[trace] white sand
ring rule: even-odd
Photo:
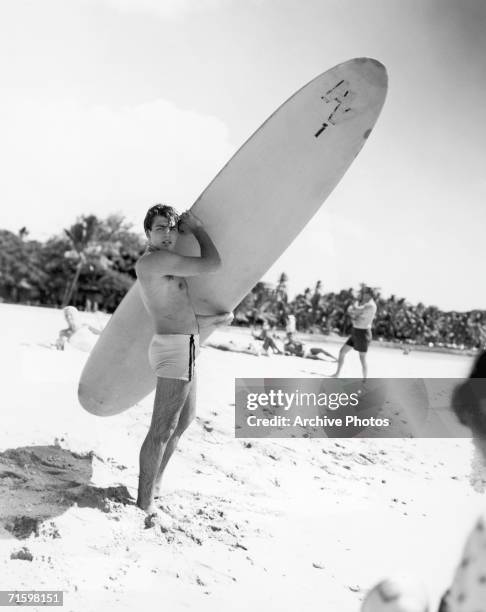
[[[65,324],[61,311],[21,306],[0,305],[0,321],[3,415],[0,433],[0,451],[15,450],[0,457],[0,579],[1,589],[63,589],[66,611],[137,610],[150,605],[172,610],[290,610],[302,609],[356,612],[368,587],[394,570],[412,571],[424,581],[435,606],[453,574],[466,534],[484,503],[482,497],[471,489],[468,480],[473,445],[468,439],[382,440],[235,440],[234,435],[234,377],[296,377],[329,373],[332,365],[298,358],[258,357],[206,348],[200,355],[198,417],[184,437],[166,472],[164,506],[171,519],[164,534],[159,528],[144,529],[144,514],[131,503],[109,501],[115,495],[123,499],[125,485],[135,498],[138,474],[138,453],[149,424],[152,397],[121,415],[104,419],[90,415],[79,406],[76,396],[77,381],[87,355],[74,350],[54,351],[39,345],[54,339]],[[460,377],[467,373],[472,358],[415,352],[405,356],[399,350],[375,348],[370,352],[370,376]],[[17,518],[17,534],[31,530],[24,516],[36,519],[39,534],[18,540],[11,532]],[[358,358],[350,353],[343,376],[360,376]],[[32,561],[9,558],[24,546],[34,555]],[[339,345],[328,345],[330,352],[337,352]]]

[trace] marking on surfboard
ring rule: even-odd
[[[317,139],[330,125],[337,125],[345,120],[350,118],[357,113],[349,104],[355,100],[357,94],[350,89],[350,85],[348,81],[343,79],[337,83],[334,87],[327,91],[321,98],[327,104],[332,104],[333,107],[330,113],[319,129],[314,135]]]

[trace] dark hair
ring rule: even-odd
[[[153,219],[157,216],[165,216],[171,225],[177,225],[179,220],[179,216],[175,209],[169,205],[161,204],[156,204],[147,211],[144,221],[144,228],[145,232],[151,231],[152,227]]]
[[[483,351],[478,357],[475,362],[469,377],[465,382],[456,388],[453,394],[452,403],[455,414],[461,423],[471,428],[475,434],[485,438],[486,434],[486,351]]]

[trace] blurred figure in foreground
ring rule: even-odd
[[[437,612],[486,612],[486,512],[478,519],[467,540],[459,563],[451,585],[442,598]],[[477,358],[469,378],[455,390],[452,400],[452,407],[460,422],[471,429],[476,456],[473,462],[473,472],[471,476],[471,484],[477,490],[482,491],[486,490],[486,350]],[[430,610],[425,593],[421,585],[404,580],[387,579],[376,585],[367,595],[361,608],[361,612],[426,612]]]

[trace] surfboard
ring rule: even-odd
[[[189,293],[197,314],[215,314],[232,310],[253,287],[297,236],[317,211],[340,180],[370,135],[384,103],[387,90],[387,72],[382,64],[371,58],[356,58],[340,64],[315,78],[299,90],[274,112],[231,158],[190,208],[202,220],[221,256],[223,268],[215,274],[188,278]],[[87,411],[102,416],[117,414],[133,406],[154,389],[156,380],[148,361],[148,346],[153,333],[153,326],[141,299],[137,281],[119,305],[99,339],[84,367],[78,389],[79,402]],[[200,255],[198,244],[192,235],[179,235],[176,251],[186,255]],[[203,342],[212,330],[207,328],[200,337]]]

